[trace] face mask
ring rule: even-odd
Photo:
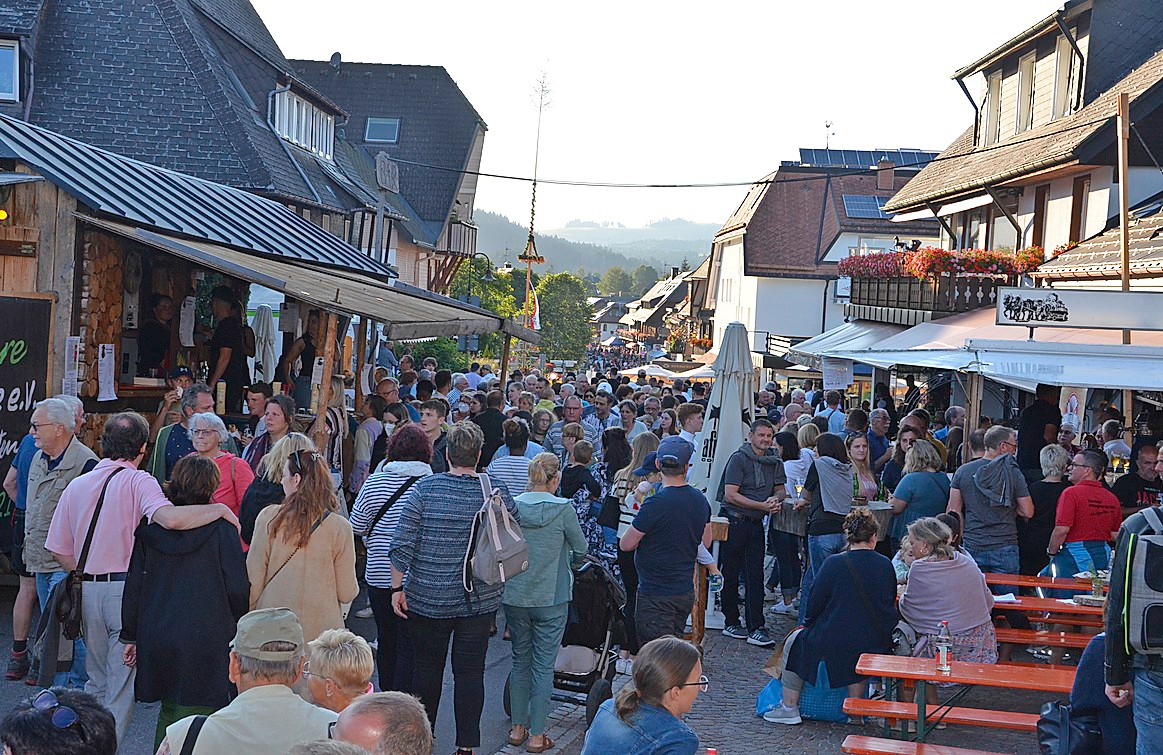
[[[388,423],[384,422],[384,430],[386,434],[391,435],[394,431],[396,427],[396,423]]]

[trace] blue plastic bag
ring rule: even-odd
[[[767,712],[776,708],[781,704],[782,696],[782,685],[779,679],[772,678],[770,682],[762,689],[757,697],[756,704],[756,716],[762,716]]]

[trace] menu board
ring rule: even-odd
[[[6,475],[21,440],[29,431],[31,413],[36,402],[46,398],[52,353],[51,330],[53,319],[53,294],[39,295],[0,295],[0,368],[0,479]]]

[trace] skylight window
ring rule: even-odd
[[[884,219],[890,217],[882,209],[891,197],[883,196],[858,195],[842,195],[846,215],[850,218]]]
[[[365,132],[365,142],[395,143],[398,141],[400,122],[400,118],[376,117],[368,117]]]

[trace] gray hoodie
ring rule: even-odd
[[[570,500],[542,492],[525,492],[515,497],[522,530],[529,548],[529,569],[505,582],[503,604],[526,608],[551,606],[567,602],[571,599],[573,579],[571,565],[581,565],[587,552],[587,543]]]

